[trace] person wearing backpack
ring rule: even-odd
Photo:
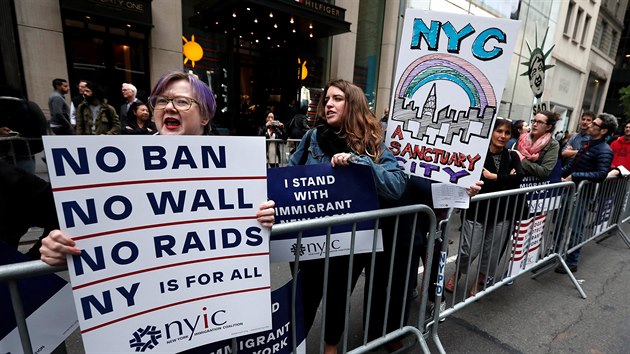
[[[104,91],[97,85],[89,82],[84,91],[85,99],[77,108],[77,118],[76,133],[79,135],[116,135],[120,133],[121,127],[120,121],[115,109],[109,105],[104,97]]]

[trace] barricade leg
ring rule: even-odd
[[[622,239],[628,248],[630,248],[630,240],[619,224],[618,224],[616,225],[615,226],[615,230],[619,235]],[[615,232],[609,232],[601,236],[596,242],[598,244],[609,238],[615,235]]]
[[[620,235],[622,238],[622,239],[626,244],[629,249],[630,247],[630,240],[626,234],[620,226],[621,225],[617,225],[617,230]]]
[[[26,318],[21,300],[19,291],[16,280],[8,280],[8,285],[10,293],[12,305],[14,310],[15,318],[22,345],[24,352],[28,354],[33,352],[32,349],[30,337],[27,326],[26,322]]]
[[[544,274],[553,269],[557,266],[562,266],[565,270],[570,279],[575,286],[579,293],[582,298],[586,299],[587,296],[577,280],[576,279],[561,255],[560,254],[556,254],[549,259],[542,262],[539,268],[532,270],[533,276],[532,274],[531,279],[536,279],[540,275]],[[553,260],[557,257],[557,261]]]
[[[421,332],[417,328],[410,326],[406,326],[402,328],[397,330],[396,330],[381,337],[373,340],[368,343],[354,349],[348,352],[348,354],[359,354],[366,353],[380,347],[397,340],[405,336],[409,335],[413,335],[418,342],[421,348],[423,353],[430,353],[429,348]]]
[[[586,299],[588,297],[587,296],[581,287],[566,263],[562,257],[558,255],[558,259],[560,263],[560,264],[565,270],[573,283],[580,294],[582,298]]]

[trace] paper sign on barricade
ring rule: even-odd
[[[555,189],[548,189],[537,191],[527,193],[526,200],[527,198],[530,213],[540,213],[560,208],[562,200],[562,188],[557,188]],[[519,187],[522,188],[545,185],[561,182],[561,161],[558,160],[547,179],[542,180],[532,176],[525,176]]]
[[[609,223],[613,208],[614,202],[612,197],[610,198],[603,198],[599,204],[598,213],[595,218],[595,225],[593,229],[593,236],[597,235],[601,233],[608,228]]]
[[[531,268],[538,261],[543,243],[543,234],[546,217],[546,215],[538,215],[538,216],[517,222],[513,235],[509,271],[509,276],[514,276],[523,272]]]
[[[268,174],[268,197],[276,202],[276,224],[378,209],[378,200],[370,166],[354,165],[335,169],[328,164],[315,164],[269,169]],[[304,230],[300,250],[300,260],[324,258],[326,254],[326,229]],[[297,233],[273,234],[271,242],[271,262],[285,262],[294,261],[297,250]],[[352,225],[341,225],[331,228],[330,257],[350,254]],[[365,221],[357,224],[354,252],[359,253],[373,252],[374,221]],[[380,229],[377,235],[376,251],[383,250]]]
[[[480,179],[494,121],[506,80],[514,46],[517,40],[520,22],[511,20],[407,9],[401,38],[395,76],[395,87],[392,93],[390,116],[387,131],[387,145],[404,167],[407,173],[446,183],[467,187]]]
[[[146,351],[177,352],[211,342],[271,329],[269,255],[268,248],[269,230],[261,227],[255,215],[260,203],[266,200],[265,142],[263,138],[188,136],[105,136],[67,137],[43,137],[49,172],[62,231],[73,238],[82,250],[81,256],[69,257],[68,264],[76,307],[86,352],[98,352],[105,348],[112,352]]]
[[[71,297],[70,284],[55,274],[47,274],[39,276],[24,278],[17,282],[23,309],[25,316],[33,351],[39,354],[45,354],[53,352],[79,325],[74,310],[74,304]],[[11,305],[11,300],[7,283],[0,283],[0,329],[0,353],[21,353],[23,350],[15,319],[15,314]],[[29,261],[30,259],[5,243],[0,241],[0,265]]]

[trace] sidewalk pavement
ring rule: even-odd
[[[598,244],[593,242],[584,246],[578,271],[575,275],[586,293],[587,299],[582,299],[567,275],[556,274],[552,270],[533,280],[527,275],[519,277],[512,286],[505,286],[453,315],[439,325],[439,335],[447,353],[628,353],[630,349],[630,299],[628,295],[630,288],[630,250],[617,234]],[[630,223],[622,225],[626,234],[630,236]]]

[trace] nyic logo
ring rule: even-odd
[[[163,330],[148,324],[145,328],[140,328],[133,333],[133,338],[129,341],[131,350],[132,348],[137,352],[145,352],[146,350],[155,348],[159,343],[158,339],[162,338],[163,331],[167,345],[182,340],[192,340],[193,336],[199,335],[229,327],[233,327],[238,325],[242,325],[242,323],[227,324],[227,318],[226,320],[227,311],[222,309],[210,313],[206,313],[207,307],[202,307],[203,312],[195,317],[171,321],[160,326]]]
[[[137,352],[144,352],[148,349],[152,349],[159,344],[158,339],[162,337],[162,333],[161,330],[156,329],[156,326],[151,326],[149,325],[144,328],[140,328],[133,333],[133,337],[130,341],[130,348],[135,350]]]
[[[298,247],[297,243],[296,243],[291,246],[291,252],[295,255],[298,251]],[[304,245],[300,245],[299,254],[301,256],[303,256],[306,250],[306,248]]]
[[[316,255],[323,256],[326,252],[327,246],[325,241],[323,242],[315,242],[302,244],[298,250],[296,243],[291,246],[291,251],[294,255],[298,252],[300,256],[304,256],[305,254],[312,255]],[[341,249],[340,240],[333,240],[330,244],[330,253]]]

